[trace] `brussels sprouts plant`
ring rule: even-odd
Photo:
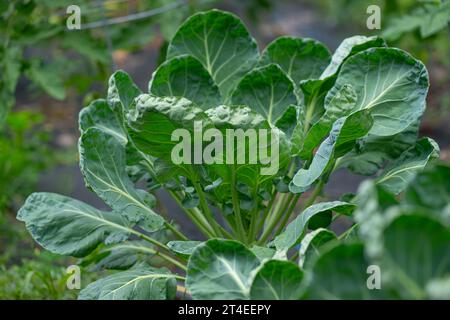
[[[117,271],[88,285],[79,294],[79,299],[298,299],[441,298],[450,293],[449,169],[446,165],[428,166],[439,154],[438,145],[430,138],[418,138],[419,120],[424,112],[429,84],[427,70],[421,62],[402,50],[388,47],[382,38],[355,36],[344,40],[333,54],[320,42],[307,38],[280,37],[261,51],[239,18],[227,12],[213,10],[193,15],[182,24],[169,44],[166,59],[151,76],[146,94],[142,92],[125,72],[117,71],[110,78],[107,99],[94,102],[80,112],[79,123],[81,135],[79,142],[80,167],[87,186],[110,207],[112,211],[102,211],[72,198],[52,193],[33,193],[17,214],[35,240],[44,248],[55,253],[83,258],[80,263]],[[343,168],[371,178],[362,184],[355,195],[344,195],[338,200],[320,202],[323,188],[335,171]],[[199,232],[193,237],[186,236],[186,226],[157,211],[155,193],[159,188],[167,191]],[[338,218],[351,222],[351,228],[337,235],[330,226]]]

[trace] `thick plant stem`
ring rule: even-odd
[[[175,192],[171,191],[170,192],[170,193],[175,200],[179,206],[186,214],[189,218],[206,237],[210,238],[214,237],[214,232],[209,224],[201,214],[200,212],[199,214],[193,209],[188,209],[183,206],[180,198]]]
[[[156,246],[169,252],[170,253],[171,251],[169,247],[168,247],[164,244],[146,235],[135,230],[131,229],[131,231],[130,232],[142,239]],[[178,261],[167,255],[159,251],[154,250],[154,254],[156,254],[166,261],[171,263],[183,270],[186,270],[186,266],[182,264]]]
[[[187,267],[178,261],[167,255],[157,250],[155,250],[151,248],[146,248],[142,250],[145,251],[146,251],[157,256],[158,256],[164,260],[176,266],[182,270],[186,271],[187,269]]]
[[[250,216],[251,218],[250,227],[248,233],[248,243],[251,244],[255,241],[257,230],[256,225],[259,217],[258,202],[257,202],[255,207],[251,212]],[[257,195],[255,194],[254,193],[254,198],[257,199]]]
[[[168,247],[164,244],[146,235],[135,230],[131,229],[131,231],[130,232],[142,239],[152,244],[169,252],[171,252],[170,248]]]
[[[289,217],[290,218],[292,214],[301,195],[302,194],[297,194],[293,199],[291,202],[289,207],[286,213],[283,218],[283,219],[278,227],[277,232],[276,230],[275,235],[277,235],[281,233],[289,221]]]
[[[243,241],[245,244],[247,241],[245,231],[242,220],[237,192],[237,187],[235,170],[233,170],[232,175],[232,181],[231,185],[232,189],[232,199],[233,209],[235,217],[237,228],[237,233],[239,240]]]
[[[267,241],[275,227],[277,226],[279,221],[283,214],[287,209],[291,201],[295,194],[289,193],[285,200],[284,200],[280,210],[273,215],[273,218],[263,232],[263,233],[258,243],[261,244],[265,243]]]
[[[273,191],[272,196],[266,208],[263,213],[262,217],[259,223],[255,232],[255,236],[260,232],[263,227],[266,220],[275,200],[277,193],[275,189],[274,192]]]
[[[165,222],[165,226],[170,230],[176,235],[178,239],[185,241],[189,239],[172,225],[168,222]]]
[[[306,200],[304,208],[305,209],[312,205],[320,194],[321,193],[324,186],[324,182],[321,180],[320,180],[313,191],[310,197]]]
[[[202,208],[204,215],[206,219],[209,223],[214,231],[214,236],[222,237],[224,235],[223,234],[218,223],[216,222],[214,217],[208,205],[203,191],[201,187],[196,180],[192,180],[193,185],[196,191],[198,196],[199,196],[200,206]]]
[[[266,225],[273,223],[273,219],[275,219],[277,214],[279,213],[280,209],[285,210],[284,206],[286,205],[286,201],[290,202],[290,199],[287,199],[291,193],[287,192],[289,193],[282,193],[278,199],[273,198],[274,201],[275,199],[275,205],[272,209],[273,203],[273,201],[269,207],[270,211],[268,216]],[[289,166],[289,173],[288,171],[287,176],[290,180],[294,174],[295,170],[295,164],[292,160]]]
[[[281,207],[283,206],[287,196],[290,193],[281,193],[277,200],[276,198],[273,204],[272,203],[273,207],[270,209],[269,214],[267,217],[266,225],[270,225],[274,219],[277,213],[278,212],[279,212]]]

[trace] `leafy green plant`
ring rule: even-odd
[[[0,109],[0,121],[15,103],[15,89],[22,75],[31,82],[33,88],[38,89],[54,99],[63,100],[67,97],[69,88],[84,93],[91,89],[93,83],[98,82],[102,83],[106,82],[112,63],[112,50],[124,50],[131,51],[141,48],[152,41],[158,34],[155,30],[156,25],[160,26],[161,35],[166,39],[171,37],[176,26],[190,13],[209,4],[204,1],[197,1],[196,5],[176,0],[138,1],[131,3],[126,1],[95,3],[91,1],[83,0],[76,3],[80,10],[83,30],[69,30],[66,25],[66,20],[70,15],[65,13],[69,6],[74,5],[73,1],[65,0],[14,0],[16,1],[0,1],[0,71],[3,76],[0,79],[0,95],[2,102]],[[103,28],[84,28],[90,24],[116,17],[124,12],[137,11],[143,13],[153,9],[163,9],[160,14],[142,19],[126,21]]]
[[[444,212],[448,212],[448,179],[428,180],[417,174],[438,156],[439,149],[431,138],[417,139],[418,122],[424,111],[429,82],[426,67],[403,50],[387,47],[382,38],[357,36],[345,40],[332,56],[320,42],[309,39],[282,37],[272,42],[260,54],[256,43],[236,16],[216,9],[191,16],[178,30],[168,46],[167,59],[153,74],[149,84],[149,93],[142,93],[126,73],[119,71],[110,77],[107,99],[94,102],[80,112],[80,166],[86,183],[113,211],[102,211],[72,198],[52,193],[33,193],[17,214],[39,245],[54,253],[84,258],[84,262],[120,270],[89,285],[80,292],[79,299],[168,299],[188,295],[195,299],[273,299],[324,298],[420,298],[440,296],[448,286],[449,231]],[[190,164],[173,161],[172,152],[177,143],[171,137],[175,129],[184,129],[195,135],[194,125],[198,121],[220,133],[230,129],[271,129],[271,138],[279,142],[279,166],[275,173],[261,174],[262,163],[219,162]],[[316,202],[330,176],[341,167],[374,178],[363,185],[356,196],[348,195],[337,201]],[[166,216],[156,213],[154,191],[164,187],[198,229],[200,235],[191,239]],[[383,289],[372,291],[366,287],[368,257],[383,268]],[[337,217],[346,217],[355,224],[339,238],[329,226]],[[440,201],[428,199],[427,188],[437,188],[433,195]],[[448,167],[441,166],[433,176],[448,174]],[[406,201],[398,203],[396,195],[406,193]],[[389,239],[399,234],[398,248]],[[417,275],[416,268],[426,268],[423,275]],[[397,272],[402,275],[402,283],[397,283]],[[220,150],[215,153],[217,158],[224,157]],[[422,209],[431,201],[433,208]],[[240,151],[250,157],[248,148]],[[430,264],[422,263],[425,256]]]
[[[41,300],[46,299],[75,299],[79,291],[78,289],[67,290],[67,284],[70,274],[66,271],[67,266],[74,263],[73,259],[63,258],[60,256],[36,249],[33,253],[24,258],[12,265],[2,263],[4,257],[0,255],[0,297],[2,300],[23,299],[37,299]],[[86,284],[95,280],[96,273],[86,272],[81,268],[81,281]],[[24,250],[23,245],[19,250]]]
[[[395,17],[391,19],[387,28],[383,32],[383,36],[391,41],[396,40],[405,33],[410,33],[419,30],[421,38],[426,38],[436,34],[442,30],[447,29],[450,22],[450,1],[446,0],[441,1],[419,1],[418,5],[408,14]]]
[[[2,182],[0,185],[0,226],[2,221],[1,217],[5,212],[14,210],[33,189],[38,178],[38,174],[52,163],[52,157],[48,148],[48,132],[42,130],[43,116],[34,112],[26,111],[17,111],[9,114],[6,118],[5,125],[0,136],[0,179]]]

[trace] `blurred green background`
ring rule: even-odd
[[[106,207],[85,188],[77,164],[78,114],[81,108],[97,97],[104,96],[109,75],[116,69],[126,70],[145,92],[152,73],[165,53],[166,44],[182,21],[192,13],[210,8],[219,8],[233,12],[242,18],[258,42],[265,45],[278,36],[286,34],[294,36],[314,38],[324,43],[332,50],[346,37],[357,34],[383,36],[389,44],[408,51],[425,63],[429,71],[431,84],[426,114],[422,123],[421,134],[434,138],[441,147],[441,159],[450,162],[450,26],[450,1],[425,0],[267,0],[214,1],[210,0],[120,0],[86,1],[64,0],[0,0],[0,299],[70,299],[76,297],[78,291],[66,289],[66,267],[77,261],[52,255],[36,246],[24,227],[15,220],[16,211],[27,195],[34,191],[51,191],[73,196],[100,208]],[[329,194],[354,191],[360,181],[345,171],[330,182]],[[80,6],[82,30],[68,30],[66,26],[67,7],[74,4]],[[376,4],[381,8],[381,30],[368,30],[366,23],[368,6]],[[87,283],[99,276],[98,271],[85,269],[82,275],[82,283]]]

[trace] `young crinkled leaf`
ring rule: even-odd
[[[121,145],[125,146],[128,141],[126,133],[123,126],[123,120],[121,114],[112,110],[106,100],[100,99],[94,101],[88,106],[82,109],[79,114],[79,127],[81,135],[90,128],[95,127],[114,137],[119,141]]]
[[[133,180],[139,180],[146,171],[149,171],[153,173],[153,158],[137,150],[132,141],[129,139],[126,125],[128,112],[136,97],[141,94],[141,91],[126,72],[119,70],[114,73],[109,79],[109,83],[107,100],[109,105],[120,121],[124,135],[127,137],[126,154],[127,166],[128,164],[127,172]],[[99,122],[105,127],[107,127],[107,123],[103,123],[102,118],[98,118]]]
[[[323,116],[311,127],[302,143],[300,157],[307,159],[310,157],[313,150],[329,133],[335,121],[344,115],[349,114],[352,109],[353,109],[357,99],[357,96],[351,85],[345,85],[327,103],[325,107],[326,110]]]
[[[215,107],[221,104],[221,98],[219,90],[208,72],[198,60],[188,55],[182,55],[163,62],[153,74],[152,78],[149,84],[149,93],[159,96],[167,96],[184,97],[195,103],[204,110]]]
[[[87,185],[115,211],[120,212],[131,222],[138,223],[144,228],[149,231],[155,231],[161,228],[164,222],[161,216],[157,215],[150,207],[154,201],[153,196],[142,190],[137,190],[125,171],[126,164],[125,155],[125,150],[117,139],[101,130],[96,128],[90,128],[81,136],[79,145],[80,159],[80,167]]]
[[[190,258],[188,265],[186,284],[188,290],[194,299],[232,299],[241,300],[250,298],[251,273],[259,266],[259,259],[248,249],[241,243],[231,240],[226,240],[212,239],[197,246]]]
[[[212,77],[219,88],[222,96],[225,100],[241,78],[256,64],[259,58],[258,48],[256,43],[238,17],[232,14],[217,10],[209,10],[211,11],[201,12],[196,14],[187,19],[180,27],[171,41],[167,51],[167,60],[180,55],[188,54],[199,60]]]
[[[361,110],[349,116],[338,119],[333,125],[330,135],[322,143],[315,154],[311,164],[308,169],[300,169],[295,175],[289,187],[291,192],[296,193],[300,193],[309,189],[314,182],[318,179],[328,170],[335,160],[353,148],[356,140],[366,135],[369,131],[373,122],[369,113],[365,110]]]
[[[18,212],[17,219],[24,222],[28,230],[36,241],[44,248],[54,253],[79,257],[85,256],[97,247],[100,243],[114,243],[126,240],[131,233],[131,227],[128,221],[117,212],[108,212],[100,211],[84,203],[74,199],[60,195],[51,193],[34,193],[27,198],[24,205]]]
[[[299,85],[300,81],[308,79],[318,79],[322,73],[331,61],[331,55],[327,48],[321,43],[315,40],[306,38],[297,38],[284,36],[276,39],[265,48],[261,56],[260,65],[266,65],[272,63],[278,64],[282,69],[293,81],[295,85]]]
[[[272,245],[279,251],[286,251],[298,244],[307,231],[309,222],[316,216],[325,212],[334,211],[343,214],[348,215],[352,213],[355,207],[355,205],[346,202],[336,201],[331,202],[325,202],[312,205],[307,208],[292,221],[280,235],[273,240]]]
[[[128,111],[135,98],[143,92],[139,89],[127,73],[121,70],[114,73],[109,79],[109,83],[107,99],[108,102],[112,108],[119,108],[125,116]]]
[[[78,300],[159,300],[174,299],[176,292],[176,282],[175,275],[171,274],[169,270],[165,268],[158,269],[142,263],[128,270],[116,273],[96,281],[90,284],[79,293]]]
[[[439,157],[439,148],[435,141],[429,138],[422,138],[413,146],[400,155],[400,157],[390,164],[376,180],[376,183],[380,185],[390,192],[397,194],[403,191],[412,180],[417,173],[421,170],[431,161]]]
[[[253,280],[250,291],[250,296],[252,300],[296,300],[300,298],[302,288],[301,285],[303,278],[303,273],[297,265],[291,261],[269,260],[264,263],[257,272]]]
[[[282,116],[290,105],[297,105],[297,100],[294,85],[292,81],[278,65],[270,64],[269,65],[255,69],[246,74],[238,84],[236,88],[232,93],[231,100],[233,104],[242,105],[246,105],[256,112],[264,116],[269,123],[275,124],[278,119]]]
[[[201,122],[204,131],[211,126],[210,121],[203,111],[195,104],[187,99],[178,97],[158,97],[146,94],[141,94],[135,101],[133,108],[128,117],[129,131],[130,137],[139,150],[147,154],[170,161],[173,148],[179,141],[172,141],[172,133],[177,129],[186,129],[192,134],[194,130],[194,121]]]
[[[215,128],[217,128],[224,138],[222,151],[219,151],[214,157],[221,162],[217,162],[211,166],[217,174],[223,179],[223,183],[232,183],[232,177],[234,172],[238,181],[252,187],[255,187],[270,179],[280,171],[287,166],[289,159],[289,147],[285,135],[281,131],[276,128],[271,128],[270,124],[259,114],[253,111],[249,107],[243,106],[221,106],[210,109],[205,112],[210,119]],[[233,143],[235,147],[234,159],[233,164],[228,164],[227,160],[228,156],[226,153],[227,147],[227,143]],[[235,130],[233,136],[235,137],[233,142],[227,138],[227,131],[231,129]],[[266,141],[260,138],[260,134],[265,132],[268,135]],[[251,136],[254,142],[252,144],[250,138]],[[258,148],[250,149],[256,146],[257,144]]]

